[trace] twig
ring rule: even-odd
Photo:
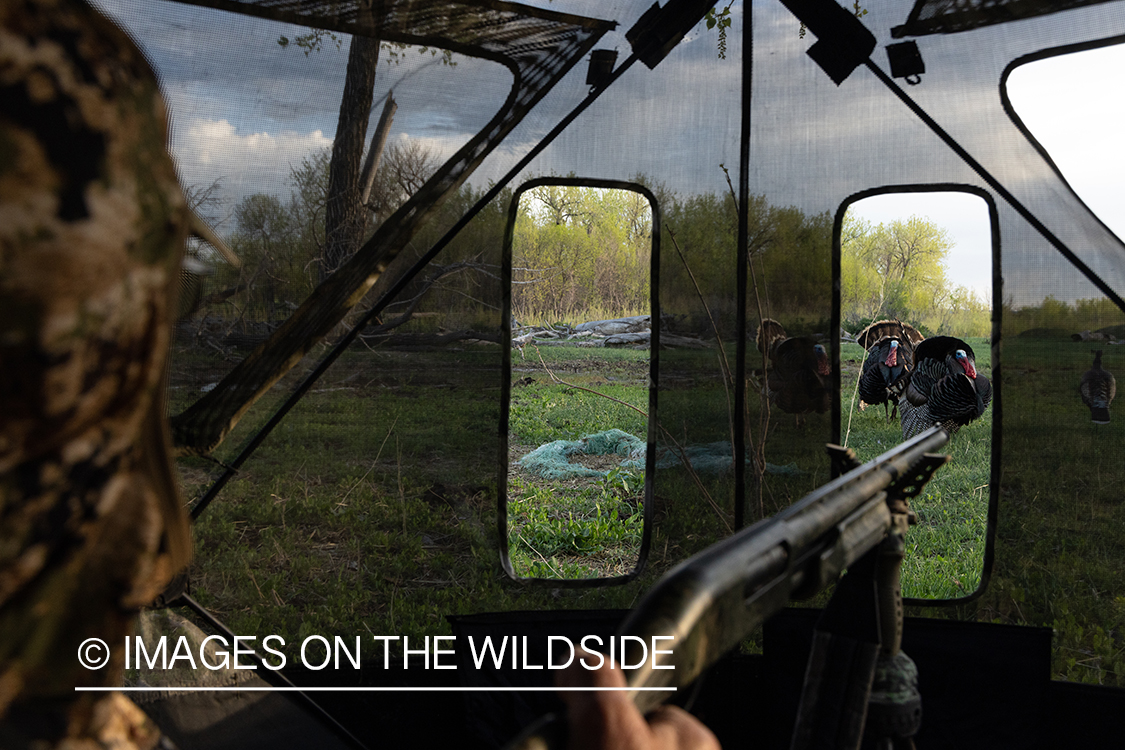
[[[249,565],[249,562],[246,562],[246,569],[249,577],[256,589],[258,593],[261,600],[265,601],[265,598],[257,582]]]
[[[376,456],[367,472],[351,486],[339,503],[343,503],[351,493],[372,471],[378,462],[382,451],[394,428],[397,423],[398,416],[396,415],[395,419],[388,431],[381,444]]]
[[[729,533],[733,533],[733,529],[724,514],[705,487],[701,479],[693,468],[684,448],[663,425],[656,425],[676,449],[680,459],[698,488],[717,516],[723,523]]]
[[[760,436],[759,444],[755,446],[746,413],[746,435],[754,459],[758,489],[759,516],[764,518],[764,479],[766,471],[765,448],[771,414],[768,396],[768,347],[761,348],[763,380],[758,389],[761,407],[759,424]],[[751,278],[760,325],[765,321],[762,307],[759,286],[753,262],[753,256],[747,246],[747,260]],[[729,172],[724,165],[720,165],[727,182],[729,192],[737,212],[739,207],[737,196]]]
[[[517,531],[517,537],[533,552],[538,556],[557,577],[562,578],[563,577],[559,570],[554,566],[529,542]]]
[[[446,276],[466,270],[472,270],[476,268],[476,264],[466,261],[439,267],[424,281],[421,289],[414,297],[404,300],[400,300],[395,304],[406,304],[407,308],[400,316],[388,323],[379,326],[370,331],[366,335],[383,333],[402,325],[411,320],[415,309],[435,284]]]
[[[407,514],[405,492],[402,477],[402,461],[401,450],[397,435],[396,436],[396,449],[397,459],[396,463],[397,473],[398,492],[403,514],[403,536],[405,537],[407,533]]]
[[[730,403],[729,382],[733,382],[733,378],[718,327],[695,277],[679,245],[674,232],[670,224],[665,221],[665,226],[679,257],[685,268],[708,318],[715,335],[721,359],[720,363],[724,378],[724,387],[727,395],[728,413],[730,410]]]
[[[862,363],[860,367],[861,372],[857,376],[850,403],[848,424],[843,443],[843,447],[847,448],[853,416],[855,409],[855,399],[858,388],[858,383],[862,376]]]
[[[742,459],[734,453],[736,421],[731,400],[730,385],[733,381],[733,377],[725,351],[720,332],[697,281],[679,245],[674,232],[670,224],[664,223],[669,235],[680,259],[686,270],[709,320],[717,342],[720,359],[720,366],[723,376],[724,393],[729,417],[728,422],[732,451],[732,463]],[[714,506],[713,500],[707,494],[707,499]],[[702,484],[696,476],[697,484],[702,488]],[[741,502],[741,498],[736,498],[734,502]],[[686,466],[686,453],[683,457]]]

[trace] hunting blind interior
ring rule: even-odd
[[[901,416],[857,396],[865,351],[854,335],[879,319],[970,341],[979,372],[992,384],[979,417],[952,437],[952,460],[917,499],[902,580],[911,614],[963,625],[987,641],[986,622],[1056,629],[1054,645],[1040,654],[1055,680],[1124,686],[1125,418],[1094,426],[1077,390],[1097,348],[1106,371],[1125,372],[1125,245],[1085,203],[1013,105],[1007,82],[1020,68],[1125,42],[1125,10],[1120,2],[835,2],[828,0],[737,3],[560,0],[536,3],[291,0],[92,0],[132,35],[157,69],[172,117],[171,149],[188,196],[244,262],[235,270],[201,243],[191,253],[209,266],[196,311],[177,325],[168,409],[197,532],[190,590],[197,624],[301,639],[310,633],[434,636],[470,632],[606,632],[662,573],[714,542],[774,514],[832,479],[825,443],[850,444],[866,461],[902,441]],[[978,245],[957,263],[977,280],[952,282],[939,260],[901,250],[933,227],[925,206],[951,196],[973,202]],[[482,746],[505,740],[541,707],[483,694],[465,697],[471,739]],[[395,108],[366,206],[336,178],[350,161],[357,176],[391,94]],[[580,326],[603,319],[647,318],[622,349]],[[557,443],[561,463],[583,470],[551,479],[520,462],[534,450]],[[918,200],[908,214],[875,222],[862,218],[866,199]],[[374,76],[341,99],[364,53]],[[786,376],[778,348],[786,342],[805,359]],[[895,247],[874,264],[877,243],[913,226]],[[940,745],[941,701],[923,730]],[[611,429],[617,442],[602,455],[586,448]],[[385,697],[384,707],[413,717],[407,697]],[[356,734],[349,710],[336,706],[334,719]]]

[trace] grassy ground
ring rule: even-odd
[[[509,418],[510,440],[516,444],[536,446],[555,440],[574,440],[586,435],[614,427],[644,439],[647,433],[648,393],[649,355],[647,350],[545,346],[528,348],[521,354],[513,352],[512,361],[513,384]],[[586,392],[582,388],[592,389],[611,398],[605,398]],[[632,409],[611,399],[616,399],[631,405]]]
[[[649,355],[647,350],[533,346],[513,355],[509,426],[508,510],[509,554],[515,572],[523,577],[572,579],[623,576],[637,566],[643,527],[644,471],[619,467],[626,456],[573,454],[569,462],[604,475],[547,479],[519,461],[540,446],[557,441],[576,441],[585,436],[617,428],[644,441],[647,433]]]
[[[729,472],[700,476],[716,507],[705,502],[695,481],[682,469],[661,470],[655,478],[655,517],[649,567],[635,584],[587,589],[555,589],[512,583],[500,570],[496,532],[501,362],[496,346],[467,344],[457,351],[349,351],[242,468],[197,524],[192,593],[240,635],[279,633],[291,644],[308,634],[447,635],[446,614],[524,609],[627,607],[669,567],[724,535],[734,507]],[[1004,461],[994,574],[982,598],[953,610],[922,608],[915,613],[1054,627],[1057,634],[1053,675],[1058,678],[1123,685],[1125,597],[1121,574],[1125,551],[1125,417],[1103,427],[1092,425],[1077,396],[1077,381],[1092,359],[1088,345],[1012,338],[1004,343],[1002,456]],[[537,359],[513,357],[513,387],[512,428],[514,450],[616,426],[643,438],[645,418],[605,399],[581,400],[576,385],[595,387],[644,408],[647,353],[543,348],[551,369],[572,385],[554,384]],[[913,504],[922,521],[908,535],[906,590],[912,596],[961,596],[977,587],[990,482],[987,465],[990,407],[986,419],[956,435],[949,449],[955,459]],[[725,397],[713,351],[661,353],[660,416],[684,444],[730,439]],[[765,456],[779,472],[766,475],[760,504],[751,485],[747,519],[774,512],[827,479],[822,444],[830,438],[824,414],[800,421],[775,413]],[[576,484],[574,496],[595,501],[581,510],[566,497],[543,498],[544,486],[517,474],[508,495],[529,519],[550,515],[611,526],[623,542],[637,525],[636,475]],[[881,408],[851,412],[847,375],[858,370],[859,352],[844,350],[844,431],[863,459],[872,457],[901,439],[898,424],[886,425]],[[172,413],[233,364],[222,355],[180,350],[173,368]],[[559,572],[582,575],[620,573],[632,558],[589,548],[568,559],[538,538],[524,563],[531,574],[542,557],[576,567]],[[227,461],[282,397],[271,394],[224,445],[217,458]],[[188,495],[197,496],[221,469],[202,459],[180,460]],[[1125,347],[1109,347],[1104,366],[1121,376],[1125,371]],[[980,367],[988,374],[987,347],[974,341]]]
[[[447,635],[447,614],[524,609],[627,607],[656,576],[651,570],[634,586],[559,591],[513,583],[501,572],[496,535],[501,366],[498,346],[469,344],[459,350],[371,352],[361,348],[345,354],[237,473],[195,525],[196,553],[192,575],[194,595],[238,634],[278,634],[294,644],[310,634]],[[601,520],[594,509],[593,525],[614,526],[621,551],[582,549],[599,575],[618,574],[634,566],[640,522],[636,477],[619,477],[615,482],[591,482],[601,504]],[[180,350],[173,366],[170,412],[175,413],[232,364],[217,354]],[[575,437],[604,422],[604,405],[592,401],[573,410],[544,408],[539,421],[525,414],[528,445],[545,437]],[[257,406],[219,450],[217,459],[231,461],[256,426],[266,420],[296,377],[290,377]],[[198,497],[223,469],[205,459],[185,458],[178,461],[188,498]],[[545,373],[515,372],[514,378],[533,377],[538,385],[517,389],[517,401],[548,402],[570,396],[568,387],[552,385]],[[600,379],[633,378],[638,355],[599,350]],[[553,367],[568,378],[577,375],[572,353],[560,353]],[[573,507],[552,499],[549,513],[570,513]],[[536,496],[532,480],[522,485],[530,505]],[[636,414],[631,423],[613,422],[624,429],[638,430]]]
[[[601,480],[573,480],[565,486],[543,480],[513,478],[508,485],[509,553],[515,572],[522,577],[573,579],[622,576],[632,572],[638,563],[643,527],[643,474],[635,474],[610,467],[608,471],[613,473]]]
[[[1125,413],[1114,407],[1110,425],[1094,425],[1078,394],[1079,379],[1092,362],[1091,344],[1071,342],[1068,338],[1009,338],[1004,341],[1002,457],[1004,461],[994,578],[985,595],[971,611],[978,619],[1052,627],[1056,633],[1052,672],[1056,678],[1125,686],[1125,490]],[[1103,366],[1117,376],[1119,391],[1125,374],[1125,347],[1104,346]]]

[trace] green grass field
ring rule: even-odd
[[[1002,450],[1003,468],[997,536],[997,561],[992,582],[982,599],[966,613],[983,620],[1052,627],[1056,633],[1052,672],[1057,679],[1125,686],[1125,513],[1125,415],[1119,391],[1125,383],[1125,347],[1073,342],[1068,337],[1052,338],[1011,337],[1003,342],[1003,409]],[[1094,347],[1104,349],[1103,367],[1117,376],[1119,395],[1111,408],[1112,420],[1108,425],[1093,425],[1077,391],[1082,373],[1091,366]]]
[[[715,507],[702,500],[699,486],[681,469],[660,470],[655,477],[654,527],[648,567],[636,582],[625,586],[566,589],[512,583],[500,570],[495,514],[501,465],[499,430],[502,366],[496,346],[475,345],[455,351],[352,351],[345,355],[240,470],[197,524],[192,593],[239,634],[279,633],[291,644],[312,633],[447,634],[446,614],[524,609],[627,607],[669,567],[726,534],[735,499],[729,473],[701,477]],[[1121,573],[1125,552],[1125,417],[1094,427],[1077,396],[1077,381],[1092,359],[1088,345],[1012,338],[1005,341],[999,391],[1003,401],[1002,458],[997,555],[991,583],[979,600],[953,608],[916,608],[914,614],[1054,627],[1056,635],[1055,678],[1120,685],[1125,671],[1125,595]],[[564,490],[531,478],[508,475],[515,530],[531,544],[510,541],[513,560],[526,575],[619,575],[633,564],[642,513],[637,473],[619,473],[610,482],[596,477]],[[903,588],[909,597],[962,597],[979,587],[990,489],[989,440],[995,403],[982,420],[956,434],[948,449],[953,459],[912,503],[921,521],[909,531]],[[570,385],[555,383],[536,359],[513,357],[513,394],[510,438],[516,451],[617,426],[643,438],[646,420],[633,410],[575,387],[591,387],[645,409],[647,352],[543,349],[549,368]],[[730,434],[714,351],[662,355],[661,415],[686,444],[721,440]],[[760,511],[770,515],[827,480],[827,417],[772,414],[765,459],[779,470],[764,477]],[[850,404],[860,353],[844,347],[843,435],[865,460],[901,441],[899,424],[887,424],[881,406],[857,412]],[[173,371],[172,413],[231,364],[218,355],[182,351]],[[216,457],[227,462],[282,398],[272,394],[237,429]],[[191,458],[179,460],[188,496],[196,497],[221,469],[206,460]],[[1106,368],[1125,374],[1125,346],[1106,351]],[[981,370],[993,376],[987,345],[973,341]],[[758,489],[750,482],[747,522],[759,513]]]
[[[196,553],[192,574],[194,596],[238,634],[278,633],[292,644],[313,633],[400,634],[414,636],[448,634],[447,614],[516,609],[625,607],[637,594],[633,587],[608,587],[552,593],[550,589],[517,585],[501,573],[496,532],[501,376],[499,349],[493,345],[475,345],[456,351],[350,351],[318,383],[234,476],[195,526]],[[561,572],[576,576],[584,565],[602,575],[618,575],[634,567],[643,506],[637,502],[637,478],[621,477],[616,483],[594,482],[585,494],[594,499],[591,526],[609,529],[621,553],[584,541]],[[216,381],[229,362],[217,355],[181,350],[173,369],[170,412],[183,407],[203,385]],[[527,412],[528,443],[543,437],[580,435],[601,419],[603,404],[593,399],[572,409],[544,410],[544,421]],[[216,454],[228,462],[278,404],[293,375],[255,407]],[[198,498],[223,468],[201,458],[181,458],[178,463],[188,499]],[[631,378],[636,357],[600,350],[606,378]],[[572,394],[540,372],[542,391],[529,401],[569,400]],[[575,521],[587,522],[583,514],[553,499],[540,516],[575,514]],[[561,353],[556,368],[569,378],[577,374],[571,353]],[[530,504],[537,495],[528,481],[521,491]],[[543,572],[532,567],[538,556],[527,556],[529,576]],[[525,532],[537,544],[548,532]],[[656,575],[648,570],[642,580],[652,583]],[[546,557],[569,557],[556,549]]]
[[[508,534],[509,556],[516,574],[524,577],[565,579],[611,577],[629,574],[638,564],[643,523],[644,471],[620,468],[624,456],[574,455],[570,462],[604,475],[546,479],[520,463],[520,459],[540,446],[557,441],[572,441],[613,428],[644,440],[647,432],[649,353],[645,350],[566,347],[530,346],[521,352],[513,352],[511,393],[509,415]]]

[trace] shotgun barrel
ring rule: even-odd
[[[670,571],[647,593],[622,624],[618,636],[638,636],[623,640],[621,662],[629,667],[627,677],[631,697],[642,713],[655,709],[671,692],[636,688],[678,688],[686,686],[791,600],[808,598],[838,579],[842,572],[878,544],[892,528],[891,502],[915,495],[949,457],[931,453],[945,445],[950,436],[938,425],[822,486],[784,510],[710,546]],[[508,746],[525,750],[563,747],[566,724],[558,717],[542,717]],[[636,651],[654,639],[672,637],[666,650],[652,652],[651,658]]]

